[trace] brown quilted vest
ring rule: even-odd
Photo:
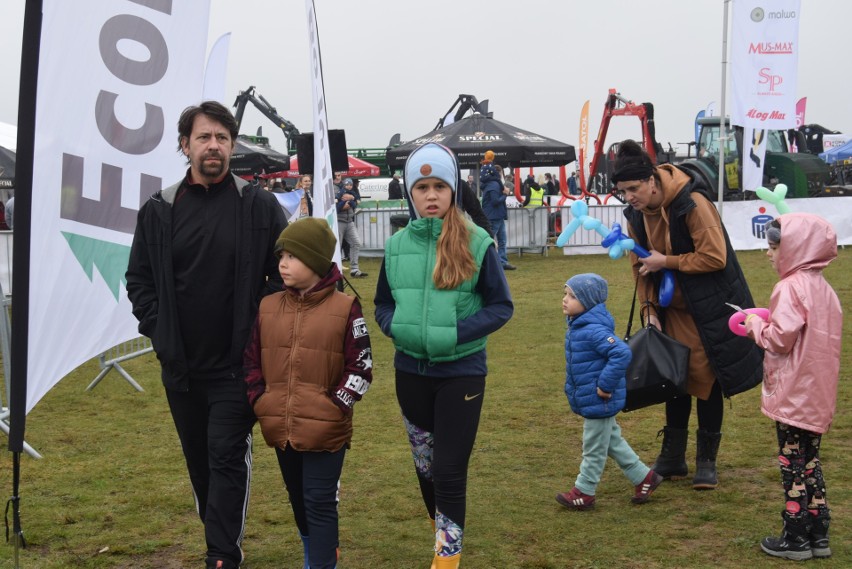
[[[289,443],[294,449],[301,451],[336,451],[350,443],[352,434],[352,420],[331,400],[330,393],[342,378],[344,366],[344,339],[353,298],[335,290],[333,285],[301,297],[296,296],[286,291],[267,296],[260,302],[259,315],[262,370],[266,385],[265,393],[255,402],[254,409],[259,420],[264,438],[268,445],[283,448]]]

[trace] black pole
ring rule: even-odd
[[[23,447],[26,414],[28,346],[30,247],[35,125],[40,42],[42,23],[42,0],[26,0],[23,33],[18,109],[15,192],[17,221],[13,246],[13,286],[10,390],[9,406],[10,416],[9,449],[13,454],[13,483],[12,496],[7,504],[7,511],[12,508],[12,526],[15,551],[15,568],[19,568],[19,548],[26,547],[20,517],[20,457]]]
[[[23,452],[26,411],[29,304],[30,242],[36,101],[40,42],[42,20],[42,0],[27,0],[25,9],[19,94],[15,192],[16,220],[13,247],[13,283],[10,399],[9,403],[10,417],[9,450],[13,452]]]

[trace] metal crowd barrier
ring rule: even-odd
[[[509,208],[506,224],[507,238],[507,251],[515,254],[532,253],[547,255],[550,247],[555,247],[555,239],[573,218],[569,214],[571,201],[562,206],[545,206],[533,208]],[[367,257],[379,257],[383,255],[385,243],[395,230],[392,218],[396,216],[408,217],[408,209],[401,207],[381,207],[377,205],[359,208],[355,222],[362,244],[361,255]],[[601,238],[598,232],[580,228],[571,237],[565,247],[565,254],[601,254],[605,252],[600,246]],[[624,204],[610,205],[598,205],[590,204],[588,215],[601,221],[605,227],[611,228],[615,222],[626,228],[626,221],[623,216]]]
[[[9,379],[11,375],[11,312],[12,298],[5,294],[2,284],[0,284],[0,353],[3,363],[3,377],[5,385],[0,398],[0,428],[8,437],[10,430],[9,418],[10,414],[9,403],[11,399],[11,383]],[[23,449],[29,456],[39,459],[43,456],[24,440]]]
[[[140,356],[144,355],[153,351],[150,341],[147,337],[141,336],[139,337],[117,345],[104,352],[98,356],[99,363],[101,370],[92,382],[87,386],[86,391],[91,391],[110,371],[114,370],[135,389],[140,392],[144,391],[143,387],[121,366],[121,363]]]
[[[549,210],[545,207],[537,208],[512,208],[508,210],[507,231],[507,250],[521,254],[531,252],[547,255],[548,244]],[[384,255],[385,243],[396,229],[392,221],[393,216],[409,216],[408,208],[382,207],[360,207],[354,222],[362,243],[360,255],[366,257],[380,257]]]

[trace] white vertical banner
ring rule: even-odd
[[[748,191],[754,191],[759,187],[763,186],[763,173],[766,149],[766,130],[760,129],[755,129],[748,126],[744,127],[743,140],[743,162],[742,189]]]
[[[230,105],[226,100],[226,91],[227,63],[230,45],[231,33],[229,32],[219,37],[213,45],[208,56],[204,77],[204,81],[202,98],[206,101],[212,100],[220,103],[227,107]]]
[[[186,167],[177,150],[177,119],[184,108],[201,101],[210,0],[117,2],[110,0],[44,0],[35,130],[29,313],[27,413],[67,372],[114,345],[139,335],[125,290],[125,276],[138,208],[152,193],[180,179]]]
[[[335,189],[331,164],[327,117],[317,19],[313,0],[305,0],[307,17],[313,109],[313,149],[314,153],[313,184],[313,217],[326,219],[340,244],[335,203]],[[340,268],[340,245],[335,252],[334,260]]]
[[[801,11],[800,0],[734,0],[733,5],[733,15],[731,53],[732,100],[731,117],[732,124],[763,129],[786,129],[795,127],[797,94],[797,68],[799,48],[798,35]]]

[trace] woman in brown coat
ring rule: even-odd
[[[720,442],[724,399],[758,385],[762,377],[762,351],[728,330],[727,321],[732,311],[725,302],[753,308],[752,297],[717,210],[706,192],[688,173],[671,165],[655,166],[643,148],[633,140],[625,140],[620,146],[612,179],[629,204],[625,211],[631,237],[652,253],[643,259],[631,254],[642,312],[649,322],[691,348],[687,394],[666,403],[666,422],[662,450],[652,468],[666,478],[680,478],[688,475],[685,452],[693,396],[697,399],[698,428],[695,473],[692,484],[695,489],[713,489],[717,486],[716,458]],[[660,306],[658,294],[663,269],[671,270],[675,276],[674,294],[667,307]]]

